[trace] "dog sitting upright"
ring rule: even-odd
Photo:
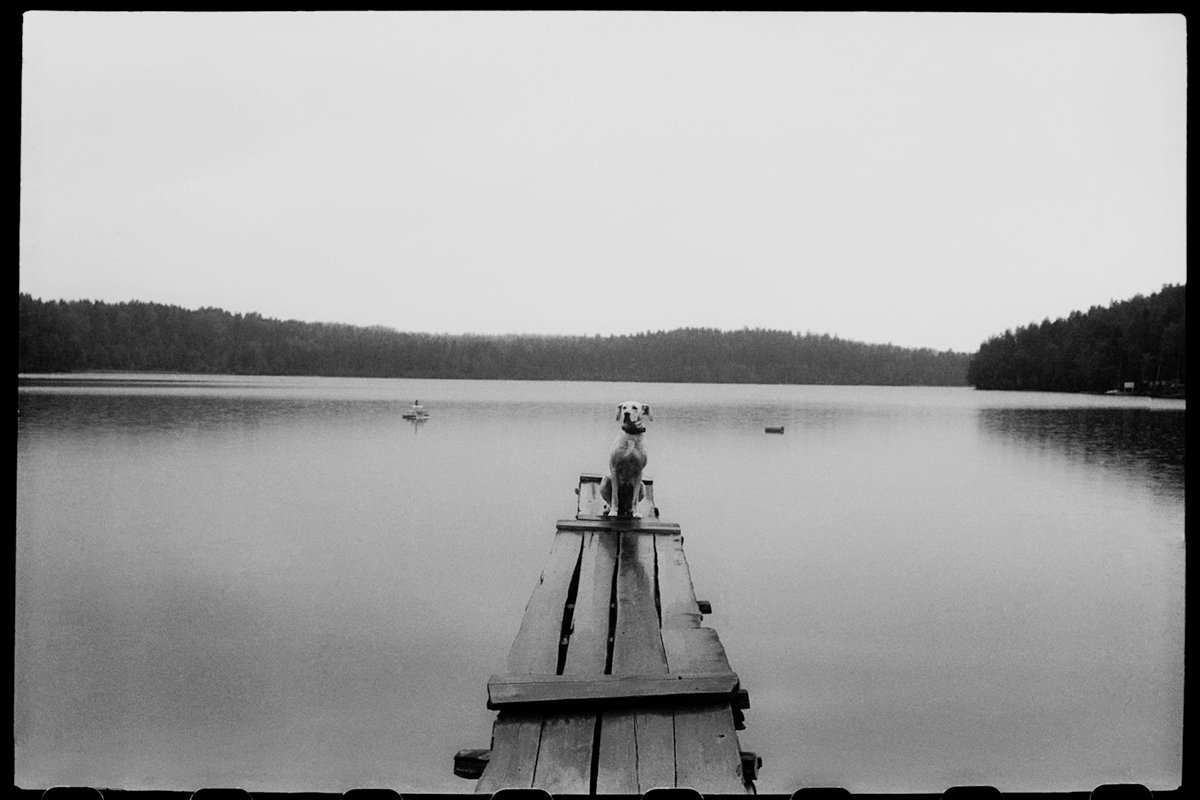
[[[600,490],[601,496],[609,505],[605,515],[641,517],[638,504],[645,494],[642,478],[643,471],[648,459],[643,444],[644,428],[641,421],[653,421],[649,405],[628,401],[618,405],[616,418],[621,424],[622,431],[613,443],[609,459],[609,474],[602,479]]]

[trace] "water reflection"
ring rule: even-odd
[[[1178,786],[1183,678],[1183,405],[1144,399],[890,387],[806,387],[189,377],[129,379],[20,381],[18,426],[15,708],[18,782],[185,789],[230,783],[261,791],[390,786],[412,792],[470,790],[449,771],[453,752],[486,744],[493,715],[485,707],[487,677],[504,664],[558,520],[574,513],[576,476],[601,470],[616,429],[614,404],[633,397],[654,407],[648,443],[658,506],[687,532],[688,562],[735,668],[757,699],[742,744],[765,757],[760,792],[781,793],[824,782],[860,791],[940,791],[953,782],[992,783],[1005,791],[1072,790],[1111,781]],[[415,396],[434,414],[429,425],[401,419]],[[785,436],[765,436],[764,425],[787,425]]]
[[[137,432],[144,434],[192,429],[198,431],[224,431],[259,427],[264,424],[281,425],[303,420],[322,422],[348,418],[348,405],[353,404],[354,415],[389,416],[400,422],[400,403],[381,399],[339,400],[318,395],[279,397],[260,393],[237,396],[197,391],[178,394],[158,392],[39,393],[31,392],[21,394],[21,428],[28,435],[60,433],[67,429],[98,433]]]
[[[984,408],[979,411],[978,421],[980,428],[991,435],[1040,449],[1053,449],[1090,465],[1119,470],[1129,477],[1146,483],[1156,491],[1182,500],[1185,483],[1185,413],[1181,410],[1159,410],[1139,408]]]

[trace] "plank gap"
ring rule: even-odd
[[[565,666],[570,638],[572,632],[575,607],[579,585],[583,551],[583,543],[581,538],[580,552],[576,560],[576,564],[569,584],[564,611],[557,659],[556,674],[563,675]]]
[[[598,777],[603,713],[597,713],[596,718],[593,738],[590,770],[589,793],[592,797],[597,794],[597,785]]]
[[[675,716],[672,712],[671,719],[671,731],[672,741],[675,746],[675,757],[673,760],[673,765],[674,773],[673,786],[679,787],[679,773],[678,740]]]
[[[647,789],[643,789],[640,777],[640,755],[638,747],[637,724],[638,715],[636,713],[631,716],[631,720],[633,729],[633,761],[634,765],[633,774],[638,790],[644,793]]]
[[[609,634],[607,642],[606,660],[604,674],[611,676],[612,672],[618,611],[618,576],[621,557],[621,541],[618,537],[616,557],[614,561],[614,566],[610,594]]]
[[[530,787],[534,786],[537,779],[537,768],[541,753],[541,743],[544,737],[547,719],[543,717],[538,727],[538,745],[534,755],[533,764],[530,776]]]
[[[659,559],[657,545],[652,550],[654,558],[654,573],[653,577],[654,603],[658,622],[658,626],[661,632],[662,622],[661,597],[659,583]]]

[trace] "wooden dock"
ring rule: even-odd
[[[600,475],[584,475],[580,478],[576,519],[559,521],[548,561],[535,587],[507,661],[505,673],[492,676],[488,684],[488,707],[497,711],[490,750],[461,751],[456,758],[455,774],[478,779],[476,793],[490,793],[503,788],[540,788],[555,794],[641,794],[654,787],[686,787],[706,794],[751,792],[760,762],[754,754],[740,751],[736,731],[742,727],[742,710],[750,704],[714,630],[700,626],[708,605],[696,600],[678,526],[659,521],[650,480],[639,506],[642,519],[601,517]]]

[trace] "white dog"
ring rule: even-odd
[[[628,401],[617,406],[617,419],[622,425],[622,431],[613,443],[609,460],[609,474],[603,478],[600,489],[601,497],[609,504],[605,515],[612,516],[628,514],[636,518],[641,516],[637,504],[645,495],[642,479],[643,470],[648,460],[643,444],[644,428],[641,421],[653,421],[649,406],[638,402]]]

